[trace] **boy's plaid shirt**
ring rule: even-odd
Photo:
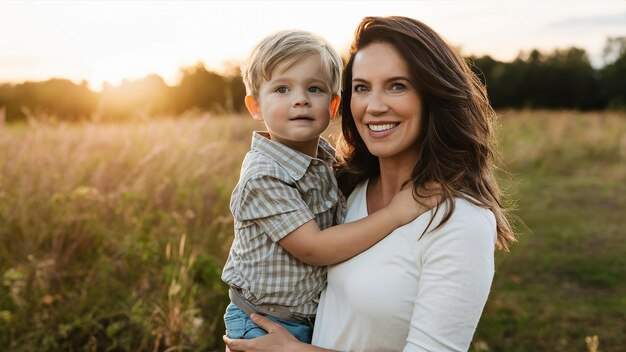
[[[252,146],[244,160],[239,181],[232,194],[230,206],[234,219],[235,237],[221,278],[230,285],[242,289],[244,296],[254,304],[275,304],[292,307],[292,311],[302,315],[311,315],[316,313],[320,293],[326,283],[326,268],[309,266],[287,253],[277,242],[297,228],[310,220],[315,220],[321,230],[343,222],[345,214],[345,200],[338,188],[331,166],[334,161],[334,150],[327,141],[321,138],[318,147],[318,158],[314,158],[270,140],[267,134],[255,132],[252,139]]]

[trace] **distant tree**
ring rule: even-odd
[[[466,59],[470,67],[477,76],[482,82],[483,84],[487,85],[487,82],[492,83],[491,80],[494,68],[501,63],[495,60],[491,56],[487,55],[486,56],[480,57],[471,56]]]
[[[124,80],[121,85],[115,86],[106,83],[101,94],[98,109],[98,115],[101,119],[108,120],[118,120],[136,117],[151,117],[157,115],[171,114],[174,113],[174,103],[172,99],[173,88],[167,86],[161,77],[153,74],[139,80],[132,81]]]
[[[493,106],[497,108],[507,107],[520,108],[524,107],[539,108],[557,108],[586,109],[603,108],[603,103],[599,93],[599,84],[594,70],[585,51],[578,48],[570,48],[565,50],[557,50],[550,54],[546,55],[537,50],[531,50],[528,54],[520,53],[512,63],[504,63],[494,60],[488,56],[472,59],[476,67],[475,72],[484,80]]]
[[[223,63],[224,68],[223,69],[224,78],[226,83],[226,100],[225,105],[226,111],[237,113],[240,113],[246,111],[244,100],[246,94],[245,87],[242,80],[241,75],[240,62],[231,60]]]
[[[605,63],[605,66],[613,63],[626,56],[626,35],[621,37],[608,37],[603,50],[603,55]]]
[[[526,80],[528,67],[526,63],[519,57],[511,63],[505,63],[495,66],[492,76],[493,83],[491,86],[491,91],[494,95],[495,107],[506,107],[521,108],[527,103],[527,85]]]
[[[0,87],[0,107],[3,107],[5,112],[5,121],[10,122],[16,121],[24,117],[20,110],[19,106],[15,100],[15,90],[13,85],[7,84],[2,84]]]
[[[626,37],[616,37],[612,38],[608,38],[604,50],[605,66],[600,72],[602,89],[602,93],[608,104],[608,107],[615,108],[626,109]]]
[[[46,115],[70,121],[75,121],[88,119],[96,109],[98,95],[89,89],[86,81],[76,84],[69,80],[57,78],[42,82],[27,82],[16,85],[0,85],[0,105],[6,105],[7,122],[24,119],[27,112],[37,116]]]
[[[469,60],[471,68],[487,88],[488,95],[492,105],[497,108],[506,106],[508,102],[504,92],[501,86],[502,78],[506,67],[504,63],[498,61],[487,55],[482,57],[470,57]]]
[[[180,113],[193,108],[217,112],[225,112],[226,108],[226,91],[228,88],[227,80],[219,74],[206,70],[204,64],[199,63],[194,67],[182,69],[182,77],[180,83],[175,90],[174,103],[176,112]]]
[[[550,91],[547,92],[547,96],[552,97],[546,106],[552,108],[562,107],[588,110],[589,109],[596,108],[600,105],[599,98],[598,83],[594,75],[594,71],[587,54],[583,49],[573,47],[566,50],[557,50],[547,57],[545,64],[547,69],[545,73],[545,80],[549,83]]]
[[[232,102],[230,109],[232,112],[241,113],[247,111],[245,105],[244,101],[246,94],[246,90],[241,77],[239,68],[237,70],[237,74],[233,76],[228,76],[227,90]]]
[[[554,87],[558,85],[546,81],[546,76],[550,70],[545,63],[545,56],[535,48],[528,55],[526,59],[520,58],[523,62],[524,70],[523,80],[521,84],[519,93],[522,99],[521,104],[525,107],[546,107],[550,105],[550,100],[554,93]]]

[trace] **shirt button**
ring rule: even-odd
[[[318,160],[313,160],[312,163],[314,165],[318,165],[319,164]]]

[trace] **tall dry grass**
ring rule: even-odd
[[[55,349],[72,349],[86,344],[97,349],[114,346],[128,350],[170,347],[189,342],[193,335],[202,337],[191,344],[205,348],[219,344],[214,335],[227,294],[219,281],[219,273],[232,237],[232,224],[228,208],[229,195],[238,178],[239,165],[249,145],[250,131],[256,126],[245,118],[204,118],[200,119],[172,119],[139,123],[16,126],[0,131],[0,270],[4,283],[0,291],[0,345],[26,350]],[[173,320],[173,293],[181,280],[201,292],[200,299],[178,301],[177,308],[183,315]],[[173,262],[165,254],[165,247],[182,237],[198,257]],[[194,326],[196,331],[185,336],[188,326]]]
[[[252,129],[261,127],[246,117],[204,117],[103,124],[89,123],[70,125],[56,122],[0,127],[0,350],[40,351],[47,350],[105,350],[128,351],[221,350],[222,316],[228,297],[219,275],[232,238],[232,221],[228,208],[230,194],[237,181],[241,161],[249,146]],[[503,112],[497,129],[502,146],[502,162],[510,172],[502,175],[501,183],[515,191],[529,182],[541,184],[541,192],[512,193],[524,207],[561,194],[559,189],[547,190],[550,182],[590,179],[612,191],[626,182],[626,117],[622,114],[533,111]],[[550,308],[555,304],[545,295],[533,296],[535,288],[526,288],[534,262],[546,273],[558,263],[550,250],[569,247],[578,242],[562,242],[557,235],[547,244],[528,243],[526,235],[508,257],[499,261],[494,290],[477,334],[475,350],[568,350],[554,341],[561,332],[531,330],[542,323],[556,330],[561,322],[556,307],[533,318],[532,326],[524,321],[538,300]],[[587,321],[580,322],[582,333],[571,332],[572,338],[584,344],[584,335],[598,335],[606,352],[620,340],[618,331],[609,330],[616,320],[608,314],[605,321],[591,320],[595,325],[610,327],[597,333]],[[611,289],[619,287],[617,268],[595,281]],[[571,219],[555,216],[550,225],[571,234]],[[605,214],[617,213],[622,203],[603,199],[592,204],[606,205]],[[522,326],[521,339],[512,341],[507,326]],[[521,208],[522,219],[532,226],[534,213]],[[576,319],[594,309],[590,303],[576,310]],[[593,248],[616,247],[608,236]],[[516,299],[519,292],[534,298],[528,305]],[[577,210],[578,202],[568,202],[564,211]],[[597,272],[597,266],[590,266],[584,277]],[[609,250],[604,252],[617,262],[619,257]],[[336,134],[336,123],[328,132]],[[528,255],[541,253],[529,261]]]

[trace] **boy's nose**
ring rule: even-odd
[[[308,96],[303,92],[298,92],[300,93],[296,93],[294,97],[293,104],[295,106],[308,106],[310,103]]]

